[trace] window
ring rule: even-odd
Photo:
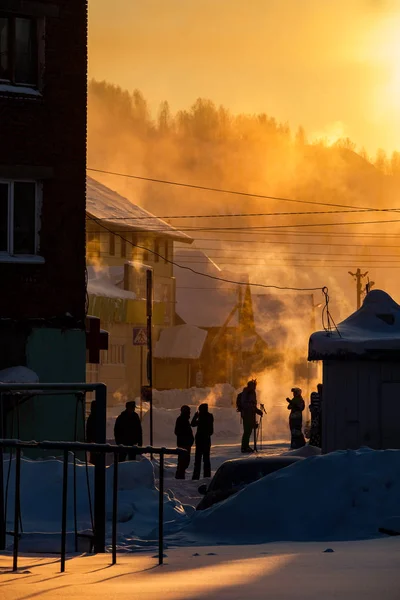
[[[127,251],[126,245],[127,247],[126,241],[126,237],[124,234],[124,237],[121,237],[121,256],[122,258],[126,258],[126,249]]]
[[[6,253],[10,255],[33,255],[37,254],[38,248],[38,226],[39,194],[40,190],[37,182],[23,181],[0,181],[0,253]]]
[[[115,256],[115,236],[111,231],[109,234],[109,255],[111,256]]]
[[[154,245],[155,252],[154,256],[154,260],[155,262],[159,262],[160,256],[160,249],[159,240],[156,239]]]
[[[2,16],[0,13],[0,82],[10,83],[14,85],[20,85],[36,87],[38,83],[38,41],[37,20],[32,18],[8,16]]]
[[[100,256],[100,241],[97,236],[96,233],[92,232],[88,232],[87,237],[87,255],[89,259],[99,258]]]
[[[118,365],[125,365],[125,346],[120,344],[110,344],[108,351],[101,351],[101,364]]]

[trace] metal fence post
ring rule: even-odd
[[[160,449],[159,472],[159,565],[163,564],[163,558],[164,548],[163,535],[164,531],[163,528],[164,506],[163,498],[164,492],[164,449]]]
[[[4,490],[4,465],[3,461],[4,457],[4,450],[2,446],[0,448],[0,551],[5,550],[6,546],[6,517],[5,513]],[[3,395],[4,394],[0,393],[0,439],[4,439],[4,416],[3,399]]]
[[[118,477],[119,457],[118,453],[114,451],[114,465],[113,488],[113,502],[112,525],[112,564],[115,565],[117,561],[117,554],[116,550],[117,542],[117,525],[118,503]]]
[[[95,468],[95,480],[94,485],[95,489],[94,500],[94,551],[97,553],[105,553],[106,521],[106,462],[105,453],[96,453]],[[96,389],[96,443],[105,445],[106,441],[107,398],[107,387],[101,383]]]
[[[65,572],[66,543],[67,516],[67,510],[68,488],[68,450],[64,450],[63,469],[63,476],[62,499],[62,519],[61,542],[61,572]]]
[[[20,485],[21,463],[21,448],[17,446],[16,451],[15,480],[15,491],[14,514],[14,536],[13,559],[13,572],[17,571],[18,567],[18,560],[19,538],[19,526],[20,504]]]

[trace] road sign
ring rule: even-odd
[[[148,340],[147,335],[147,331],[145,327],[141,327],[139,328],[133,328],[133,345],[140,346],[147,346]]]

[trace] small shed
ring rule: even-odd
[[[338,325],[337,331],[313,333],[309,339],[309,361],[323,360],[323,398],[322,449],[323,453],[334,451],[340,449],[356,449],[362,446],[367,446],[376,449],[400,448],[400,307],[386,292],[379,290],[373,290],[367,295],[361,308]]]
[[[201,358],[207,336],[207,331],[192,325],[185,324],[167,328],[161,331],[160,337],[155,346],[153,357],[155,362],[155,387],[158,389],[190,388],[197,374],[201,373]]]

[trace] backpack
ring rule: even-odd
[[[240,392],[237,396],[236,403],[236,408],[237,412],[242,412],[242,393],[244,392]]]

